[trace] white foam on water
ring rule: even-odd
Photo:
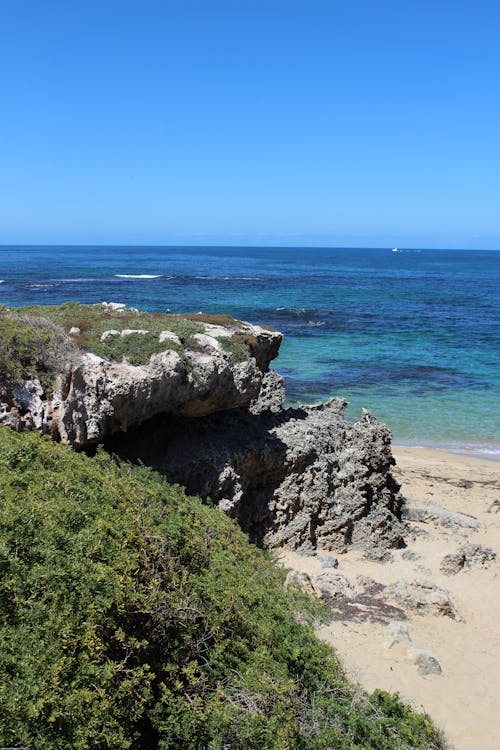
[[[97,280],[89,277],[84,277],[82,278],[71,278],[55,279],[53,280],[57,282],[68,283],[79,283],[93,281]]]
[[[160,278],[163,274],[115,274],[114,276],[119,278],[136,279],[153,279]]]
[[[307,308],[285,307],[279,307],[275,309],[278,311],[282,311],[289,312],[295,314],[303,314],[307,312],[308,310]]]
[[[264,281],[268,280],[267,277],[261,276],[229,276],[207,275],[197,275],[193,277],[197,280],[203,280],[226,281]],[[186,278],[190,278],[188,275]]]
[[[453,446],[452,450],[457,452],[461,452],[486,456],[489,456],[500,460],[500,446],[491,446],[487,445],[477,444],[471,445],[465,444],[462,446]]]

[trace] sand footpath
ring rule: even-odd
[[[500,743],[500,463],[428,449],[395,447],[393,451],[397,462],[394,472],[409,506],[407,549],[391,551],[391,559],[385,563],[368,560],[354,550],[340,555],[325,553],[311,558],[285,551],[280,558],[287,567],[309,574],[314,587],[323,579],[333,588],[333,623],[319,629],[317,635],[334,644],[348,674],[369,691],[378,687],[396,693],[416,707],[426,710],[457,750],[499,750]]]

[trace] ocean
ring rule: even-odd
[[[312,402],[338,395],[349,401],[348,415],[358,417],[363,406],[392,428],[394,443],[433,446],[500,459],[500,370],[499,365],[500,251],[385,249],[226,247],[4,246],[0,248],[0,305],[56,304],[70,300],[85,302],[118,301],[149,311],[228,313],[250,322],[272,326],[286,334],[280,355],[273,365],[285,378],[288,403]]]

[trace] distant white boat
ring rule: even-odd
[[[392,249],[392,252],[399,252],[399,248],[396,247]]]

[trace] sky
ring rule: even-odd
[[[500,2],[496,0],[301,0],[8,0],[0,1],[0,244],[235,244],[500,248]]]

